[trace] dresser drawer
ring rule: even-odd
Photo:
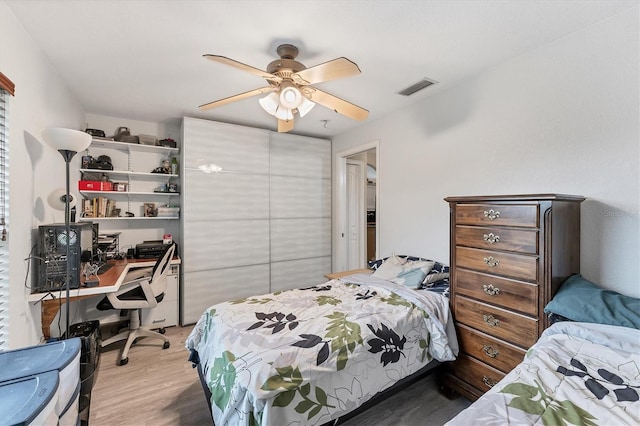
[[[522,349],[500,340],[494,338],[486,334],[479,332],[461,324],[456,324],[461,351],[494,367],[503,372],[507,373],[513,369],[516,365],[522,361],[526,352]]]
[[[501,226],[528,227],[537,228],[539,221],[538,205],[484,204],[458,204],[456,207],[456,215],[455,219],[457,224],[468,225]]]
[[[514,344],[527,348],[534,344],[538,337],[538,320],[488,304],[475,301],[462,296],[457,296],[455,299],[454,314],[457,321],[480,331],[505,340]]]
[[[523,255],[456,246],[455,251],[457,266],[482,272],[531,281],[537,281],[538,263],[538,256]]]
[[[516,310],[520,312],[534,316],[538,316],[538,292],[539,286],[535,284],[523,282],[458,268],[455,269],[455,290],[457,294],[461,294],[506,308]]]
[[[502,228],[497,228],[466,226],[456,226],[455,241],[456,245],[495,250],[511,251],[532,254],[538,253],[538,234],[537,230],[526,230]]]
[[[454,367],[454,374],[461,379],[484,392],[488,391],[492,387],[500,381],[505,375],[504,373],[486,364],[465,355],[460,355],[455,362]]]

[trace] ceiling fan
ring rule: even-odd
[[[265,97],[258,100],[263,109],[278,119],[278,132],[287,132],[293,129],[295,113],[302,117],[307,114],[317,103],[345,116],[358,120],[363,120],[369,115],[367,110],[312,86],[314,84],[359,74],[360,70],[356,64],[346,58],[342,57],[308,68],[294,59],[298,54],[298,48],[290,44],[281,44],[276,50],[280,58],[269,63],[266,72],[256,68],[223,56],[207,54],[204,57],[216,62],[222,63],[264,78],[269,85],[199,106],[200,110],[206,110],[233,102],[262,94],[270,93]]]

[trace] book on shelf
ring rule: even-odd
[[[86,218],[100,218],[113,217],[113,212],[115,208],[115,201],[111,199],[105,197],[99,196],[100,197],[88,198],[82,200],[82,216]]]

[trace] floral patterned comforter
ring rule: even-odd
[[[477,424],[492,425],[640,425],[640,330],[630,328],[607,325],[570,322],[561,322],[553,325],[545,331],[536,344],[529,349],[523,361],[501,381],[469,407],[449,422],[447,426]]]
[[[359,406],[400,379],[417,371],[435,358],[439,361],[453,360],[457,354],[457,342],[452,331],[448,299],[442,295],[426,290],[415,290],[367,275],[355,275],[311,287],[273,293],[214,305],[204,312],[187,339],[185,347],[197,355],[210,390],[213,416],[216,425],[319,425],[335,419]]]

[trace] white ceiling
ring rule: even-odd
[[[638,0],[524,1],[417,1],[356,1],[310,0],[286,1],[92,0],[6,0],[9,7],[89,113],[138,120],[165,123],[177,122],[185,116],[235,123],[276,130],[276,120],[261,109],[255,97],[203,112],[197,106],[266,85],[262,78],[204,59],[202,54],[219,54],[264,70],[269,62],[277,58],[275,48],[284,41],[298,46],[300,53],[297,59],[308,67],[342,56],[356,62],[363,73],[353,77],[317,84],[318,88],[370,110],[367,121],[376,119],[456,84],[486,69],[638,5]],[[363,123],[341,116],[322,106],[316,106],[306,117],[296,120],[294,133],[331,137]],[[399,96],[397,92],[425,77],[440,82],[409,97]],[[103,129],[109,134],[116,129]]]

